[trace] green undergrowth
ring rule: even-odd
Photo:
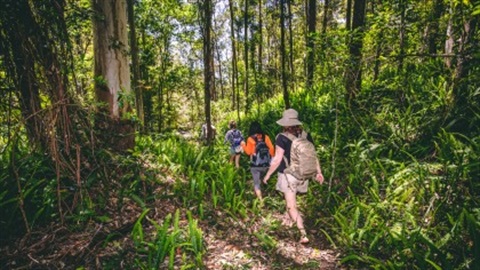
[[[412,78],[412,85],[399,96],[394,81],[366,87],[354,104],[347,104],[340,95],[341,83],[334,80],[311,93],[299,91],[291,96],[294,105],[315,141],[325,177],[324,185],[312,182],[307,194],[299,197],[299,206],[304,214],[307,228],[314,238],[326,241],[325,248],[337,249],[341,254],[339,263],[348,268],[397,269],[473,269],[479,264],[480,244],[479,166],[480,140],[475,124],[480,122],[473,113],[467,129],[460,130],[449,112],[448,91],[442,90],[443,82],[425,78]],[[54,167],[43,155],[30,153],[27,146],[19,141],[2,150],[0,157],[0,206],[2,238],[14,237],[54,220],[59,220],[58,197],[75,206],[65,213],[67,224],[79,231],[90,222],[109,222],[129,203],[133,202],[144,211],[135,221],[130,233],[135,252],[133,256],[134,268],[141,269],[175,268],[203,268],[207,250],[201,224],[219,216],[248,225],[251,219],[272,211],[283,212],[285,207],[281,196],[275,192],[273,180],[265,187],[265,208],[260,210],[254,196],[246,156],[242,156],[242,168],[236,170],[228,161],[228,148],[222,141],[229,119],[235,119],[236,114],[224,114],[217,126],[218,136],[213,145],[208,147],[176,135],[158,135],[138,136],[135,150],[121,157],[106,150],[96,152],[80,187],[72,179],[61,179],[60,187]],[[241,119],[238,126],[246,134],[250,121],[259,120],[272,139],[280,130],[276,122],[281,116],[283,106],[279,98],[273,98]],[[273,253],[277,245],[278,224],[273,222],[253,235],[263,251]],[[154,218],[156,200],[169,201],[175,207],[159,218]],[[116,212],[104,210],[112,197],[116,198]]]

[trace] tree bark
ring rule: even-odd
[[[306,7],[307,27],[308,25],[307,37],[306,41],[307,49],[307,75],[306,88],[310,89],[312,88],[315,69],[315,39],[314,39],[316,31],[316,11],[317,9],[316,0],[307,0]]]
[[[238,108],[237,103],[239,102],[237,98],[237,88],[238,74],[237,57],[236,50],[237,52],[236,43],[235,33],[234,22],[234,18],[233,0],[229,0],[230,24],[232,51],[232,73],[231,77],[232,85],[232,109]]]
[[[205,113],[207,128],[207,144],[210,145],[212,140],[211,116],[210,107],[211,96],[211,92],[213,85],[213,72],[214,74],[213,65],[213,54],[211,33],[212,25],[212,4],[211,0],[205,0],[203,4],[204,22],[203,32],[204,37],[203,41],[204,63],[204,93]]]
[[[258,6],[258,10],[259,28],[258,32],[259,30],[258,58],[258,73],[261,75],[263,72],[263,13],[262,8],[263,10],[263,4],[262,0],[259,0]]]
[[[135,93],[136,99],[136,106],[137,116],[139,120],[140,124],[140,129],[143,133],[144,129],[144,114],[143,95],[143,91],[139,84],[140,76],[139,62],[138,51],[137,39],[134,12],[134,0],[128,0],[127,4],[128,8],[128,21],[130,32],[129,30],[130,43],[132,59],[132,89]]]
[[[286,59],[285,38],[285,0],[280,0],[280,24],[281,38],[280,45],[281,67],[281,73],[282,83],[283,95],[285,104],[285,108],[290,108],[288,85],[286,71]]]
[[[244,3],[244,63],[245,68],[244,73],[245,71],[244,80],[244,91],[246,99],[245,107],[245,111],[247,112],[249,108],[250,104],[249,99],[249,51],[248,26],[248,22],[249,0],[245,0]]]
[[[324,11],[323,15],[322,30],[322,34],[325,35],[326,33],[327,28],[328,24],[329,13],[330,7],[330,1],[328,0],[324,0]]]
[[[439,26],[441,17],[444,9],[443,0],[433,0],[433,6],[430,13],[429,18],[425,32],[426,32],[426,42],[428,46],[428,54],[436,54],[438,50],[437,44],[439,40]]]
[[[122,151],[134,148],[134,129],[133,124],[128,118],[128,113],[131,113],[131,106],[129,98],[131,93],[130,78],[130,70],[128,58],[128,42],[127,19],[127,11],[126,0],[111,1],[107,0],[92,0],[92,4],[94,12],[93,24],[94,34],[94,55],[95,63],[94,67],[95,83],[95,92],[98,101],[106,104],[100,108],[100,114],[97,120],[97,130],[100,131],[100,138],[107,145],[112,146],[115,150]]]
[[[365,14],[366,0],[354,0],[354,12],[353,16],[352,25],[351,38],[349,46],[350,56],[350,63],[347,69],[346,78],[346,86],[348,99],[352,101],[361,89],[362,75],[362,64],[363,32],[364,32],[363,28],[365,23]]]
[[[352,22],[351,23],[352,17],[352,1],[355,1],[353,0],[347,0],[346,7],[346,30],[349,31],[351,30]]]
[[[294,62],[294,58],[293,39],[293,28],[292,17],[293,19],[291,8],[291,1],[293,0],[287,0],[288,15],[289,43],[289,79],[290,83],[295,84],[295,79]],[[294,87],[291,89],[295,89]]]

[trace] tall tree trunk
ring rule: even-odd
[[[213,132],[212,133],[211,114],[210,102],[211,100],[211,91],[214,84],[213,79],[214,72],[213,65],[213,50],[211,33],[212,25],[212,4],[211,0],[205,0],[203,4],[204,21],[203,34],[203,41],[204,63],[204,93],[205,113],[207,128],[207,144],[210,145],[211,144]]]
[[[258,72],[261,76],[263,72],[263,11],[262,13],[263,5],[262,0],[259,0],[258,7],[259,31],[258,53]]]
[[[100,108],[103,114],[98,117],[97,128],[101,133],[103,142],[107,143],[117,150],[122,151],[134,148],[134,130],[132,122],[121,118],[132,111],[127,98],[131,90],[130,83],[130,72],[128,56],[127,9],[126,0],[108,1],[110,0],[92,0],[92,4],[95,15],[93,16],[94,40],[94,52],[95,66],[94,70],[95,80],[95,91],[98,102],[103,102],[107,105]]]
[[[307,45],[307,79],[306,84],[308,90],[312,88],[315,69],[315,45],[316,21],[316,11],[317,9],[316,0],[307,0],[306,7],[307,26],[308,26],[306,45]]]
[[[237,103],[238,103],[237,94],[238,89],[237,88],[238,74],[237,57],[236,50],[237,52],[236,44],[235,31],[234,22],[235,16],[234,18],[233,0],[229,0],[230,24],[230,30],[231,34],[230,35],[231,39],[232,51],[232,73],[231,77],[232,85],[232,109],[238,108]]]
[[[288,15],[289,37],[289,73],[290,83],[295,84],[294,60],[293,39],[293,27],[292,20],[293,18],[291,8],[291,1],[294,1],[292,0],[287,0]]]
[[[154,91],[145,91],[144,94],[144,124],[146,132],[153,131],[154,128],[152,120],[153,118],[153,100]],[[143,61],[140,61],[140,74],[142,82],[142,87],[151,85],[147,64]],[[145,27],[140,27],[141,47],[140,45],[142,51],[147,51],[146,31]]]
[[[366,0],[354,0],[354,12],[353,16],[352,25],[351,38],[349,46],[350,56],[350,63],[347,69],[346,78],[346,86],[348,98],[349,100],[353,100],[357,94],[361,90],[362,74],[362,58],[363,36],[363,29],[365,22],[365,16]]]
[[[158,80],[157,101],[158,107],[156,111],[158,111],[158,122],[157,120],[158,126],[158,133],[162,133],[164,126],[170,125],[163,120],[165,120],[164,113],[169,111],[168,102],[169,102],[168,95],[168,90],[166,89],[167,73],[167,67],[168,69],[170,54],[169,56],[170,39],[170,35],[164,35],[161,40],[162,47],[159,52],[160,56],[160,74],[162,74]],[[164,96],[168,96],[165,100]]]
[[[449,11],[449,18],[447,23],[446,36],[445,45],[444,50],[446,55],[451,55],[453,52],[454,41],[454,37],[453,28],[454,12],[452,7],[450,7],[448,13]],[[451,68],[452,64],[452,60],[449,56],[445,58],[445,63],[448,68]]]
[[[245,68],[244,83],[244,91],[246,99],[245,109],[246,113],[249,109],[250,104],[249,99],[249,54],[248,47],[249,43],[248,34],[248,20],[249,4],[249,0],[245,0],[244,3],[244,63]]]
[[[347,0],[346,7],[346,30],[349,31],[351,30],[352,24],[352,1],[355,1],[353,0]]]
[[[329,13],[330,7],[330,1],[328,0],[324,0],[324,8],[323,17],[322,28],[322,32],[323,36],[325,36],[328,24]]]
[[[380,58],[382,51],[383,35],[384,37],[383,29],[380,29],[376,38],[375,43],[375,54],[373,72],[373,81],[377,81],[378,79],[380,68]],[[375,14],[375,9],[376,7],[374,2],[372,2],[371,5],[371,10],[372,14]]]
[[[281,40],[280,45],[281,67],[281,74],[283,91],[283,95],[285,104],[285,108],[290,108],[288,85],[286,73],[286,59],[285,38],[285,0],[280,0],[280,20]]]
[[[223,75],[223,71],[221,57],[221,53],[218,45],[218,41],[216,41],[215,44],[215,49],[218,66],[219,76],[219,81],[220,89],[221,99],[224,99],[225,92],[224,87]],[[215,96],[214,100],[216,100],[218,98]]]
[[[403,74],[403,67],[405,55],[405,49],[406,29],[405,16],[407,4],[406,1],[408,0],[400,0],[400,17],[399,38],[399,47],[398,68],[398,74]]]
[[[144,114],[143,95],[143,91],[139,84],[140,76],[139,62],[138,51],[137,39],[134,12],[134,0],[128,0],[127,4],[128,8],[128,22],[130,31],[129,32],[130,44],[132,59],[132,87],[136,97],[136,106],[137,116],[140,122],[140,129],[142,132],[145,130],[144,123]]]
[[[452,86],[455,105],[458,109],[463,109],[467,107],[468,85],[468,81],[463,82],[468,76],[469,74],[477,64],[474,54],[478,52],[478,33],[479,21],[478,16],[472,16],[474,17],[468,18],[461,22],[461,28],[460,35],[458,39],[458,44],[456,54],[456,62],[454,74],[454,78]],[[475,36],[477,33],[477,39]]]
[[[213,38],[214,48],[214,54],[216,57],[218,65],[219,79],[220,91],[221,99],[225,98],[224,97],[223,68],[221,57],[221,53],[218,43],[219,45],[219,38],[215,35],[214,40]],[[217,29],[217,19],[215,18],[215,14],[213,14],[213,19],[214,29]],[[218,96],[216,91],[213,91],[214,96],[211,100],[217,100]],[[215,84],[215,89],[217,89],[216,85]],[[215,67],[214,63],[213,66]]]
[[[429,19],[427,23],[426,31],[426,42],[428,46],[428,53],[433,55],[437,53],[438,49],[437,45],[439,40],[439,28],[440,20],[444,10],[443,0],[433,0],[433,6],[430,12]]]

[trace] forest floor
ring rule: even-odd
[[[338,252],[331,249],[327,240],[307,224],[310,234],[310,243],[305,245],[298,243],[298,233],[296,229],[282,225],[284,214],[270,208],[267,199],[264,207],[250,217],[239,219],[220,210],[206,210],[205,218],[199,220],[198,226],[202,231],[206,249],[203,259],[204,269],[342,269],[338,264]],[[120,209],[118,199],[112,196],[102,214],[111,218],[107,220],[90,219],[86,225],[80,222],[77,231],[71,225],[67,227],[56,223],[12,241],[7,246],[4,242],[0,247],[0,266],[4,269],[134,269],[134,264],[139,255],[132,240],[132,228],[144,210],[133,200],[124,199]],[[159,185],[153,194],[163,194],[147,205],[150,210],[148,217],[160,224],[168,214],[173,214],[179,209],[181,214],[179,224],[188,228],[188,221],[180,200],[171,196],[171,186],[164,183]],[[155,227],[148,222],[143,222],[144,235],[154,235]],[[181,269],[186,263],[179,251],[175,258],[175,269]],[[160,268],[168,269],[168,257]],[[279,201],[281,197],[272,195],[271,201]],[[276,229],[265,231],[265,228],[272,228],[272,223],[277,224]],[[268,234],[264,241],[259,239]]]

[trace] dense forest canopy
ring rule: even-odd
[[[261,210],[251,195],[246,156],[237,172],[228,162],[228,150],[222,140],[231,119],[246,133],[251,122],[258,120],[273,139],[281,129],[276,123],[285,108],[295,108],[313,138],[325,176],[324,185],[313,185],[300,204],[316,239],[312,244],[313,249],[335,250],[339,255],[323,267],[398,269],[476,269],[480,264],[480,148],[480,2],[471,0],[141,0],[15,0],[0,0],[0,199],[0,262],[8,267],[57,268],[66,264],[74,269],[96,267],[116,269],[123,264],[142,269],[239,267],[256,268],[251,262],[221,264],[212,251],[209,226],[218,222],[216,234],[231,228],[258,244],[245,256],[268,268],[321,268],[323,261],[314,259],[298,262],[280,252],[285,231],[273,221],[253,232],[237,224],[258,225],[260,218],[283,209],[273,184],[265,187],[270,196]],[[68,254],[39,248],[35,241],[61,247],[60,239],[73,241],[79,231],[89,236],[86,244]],[[200,127],[206,122],[208,129],[206,141],[199,141]]]

